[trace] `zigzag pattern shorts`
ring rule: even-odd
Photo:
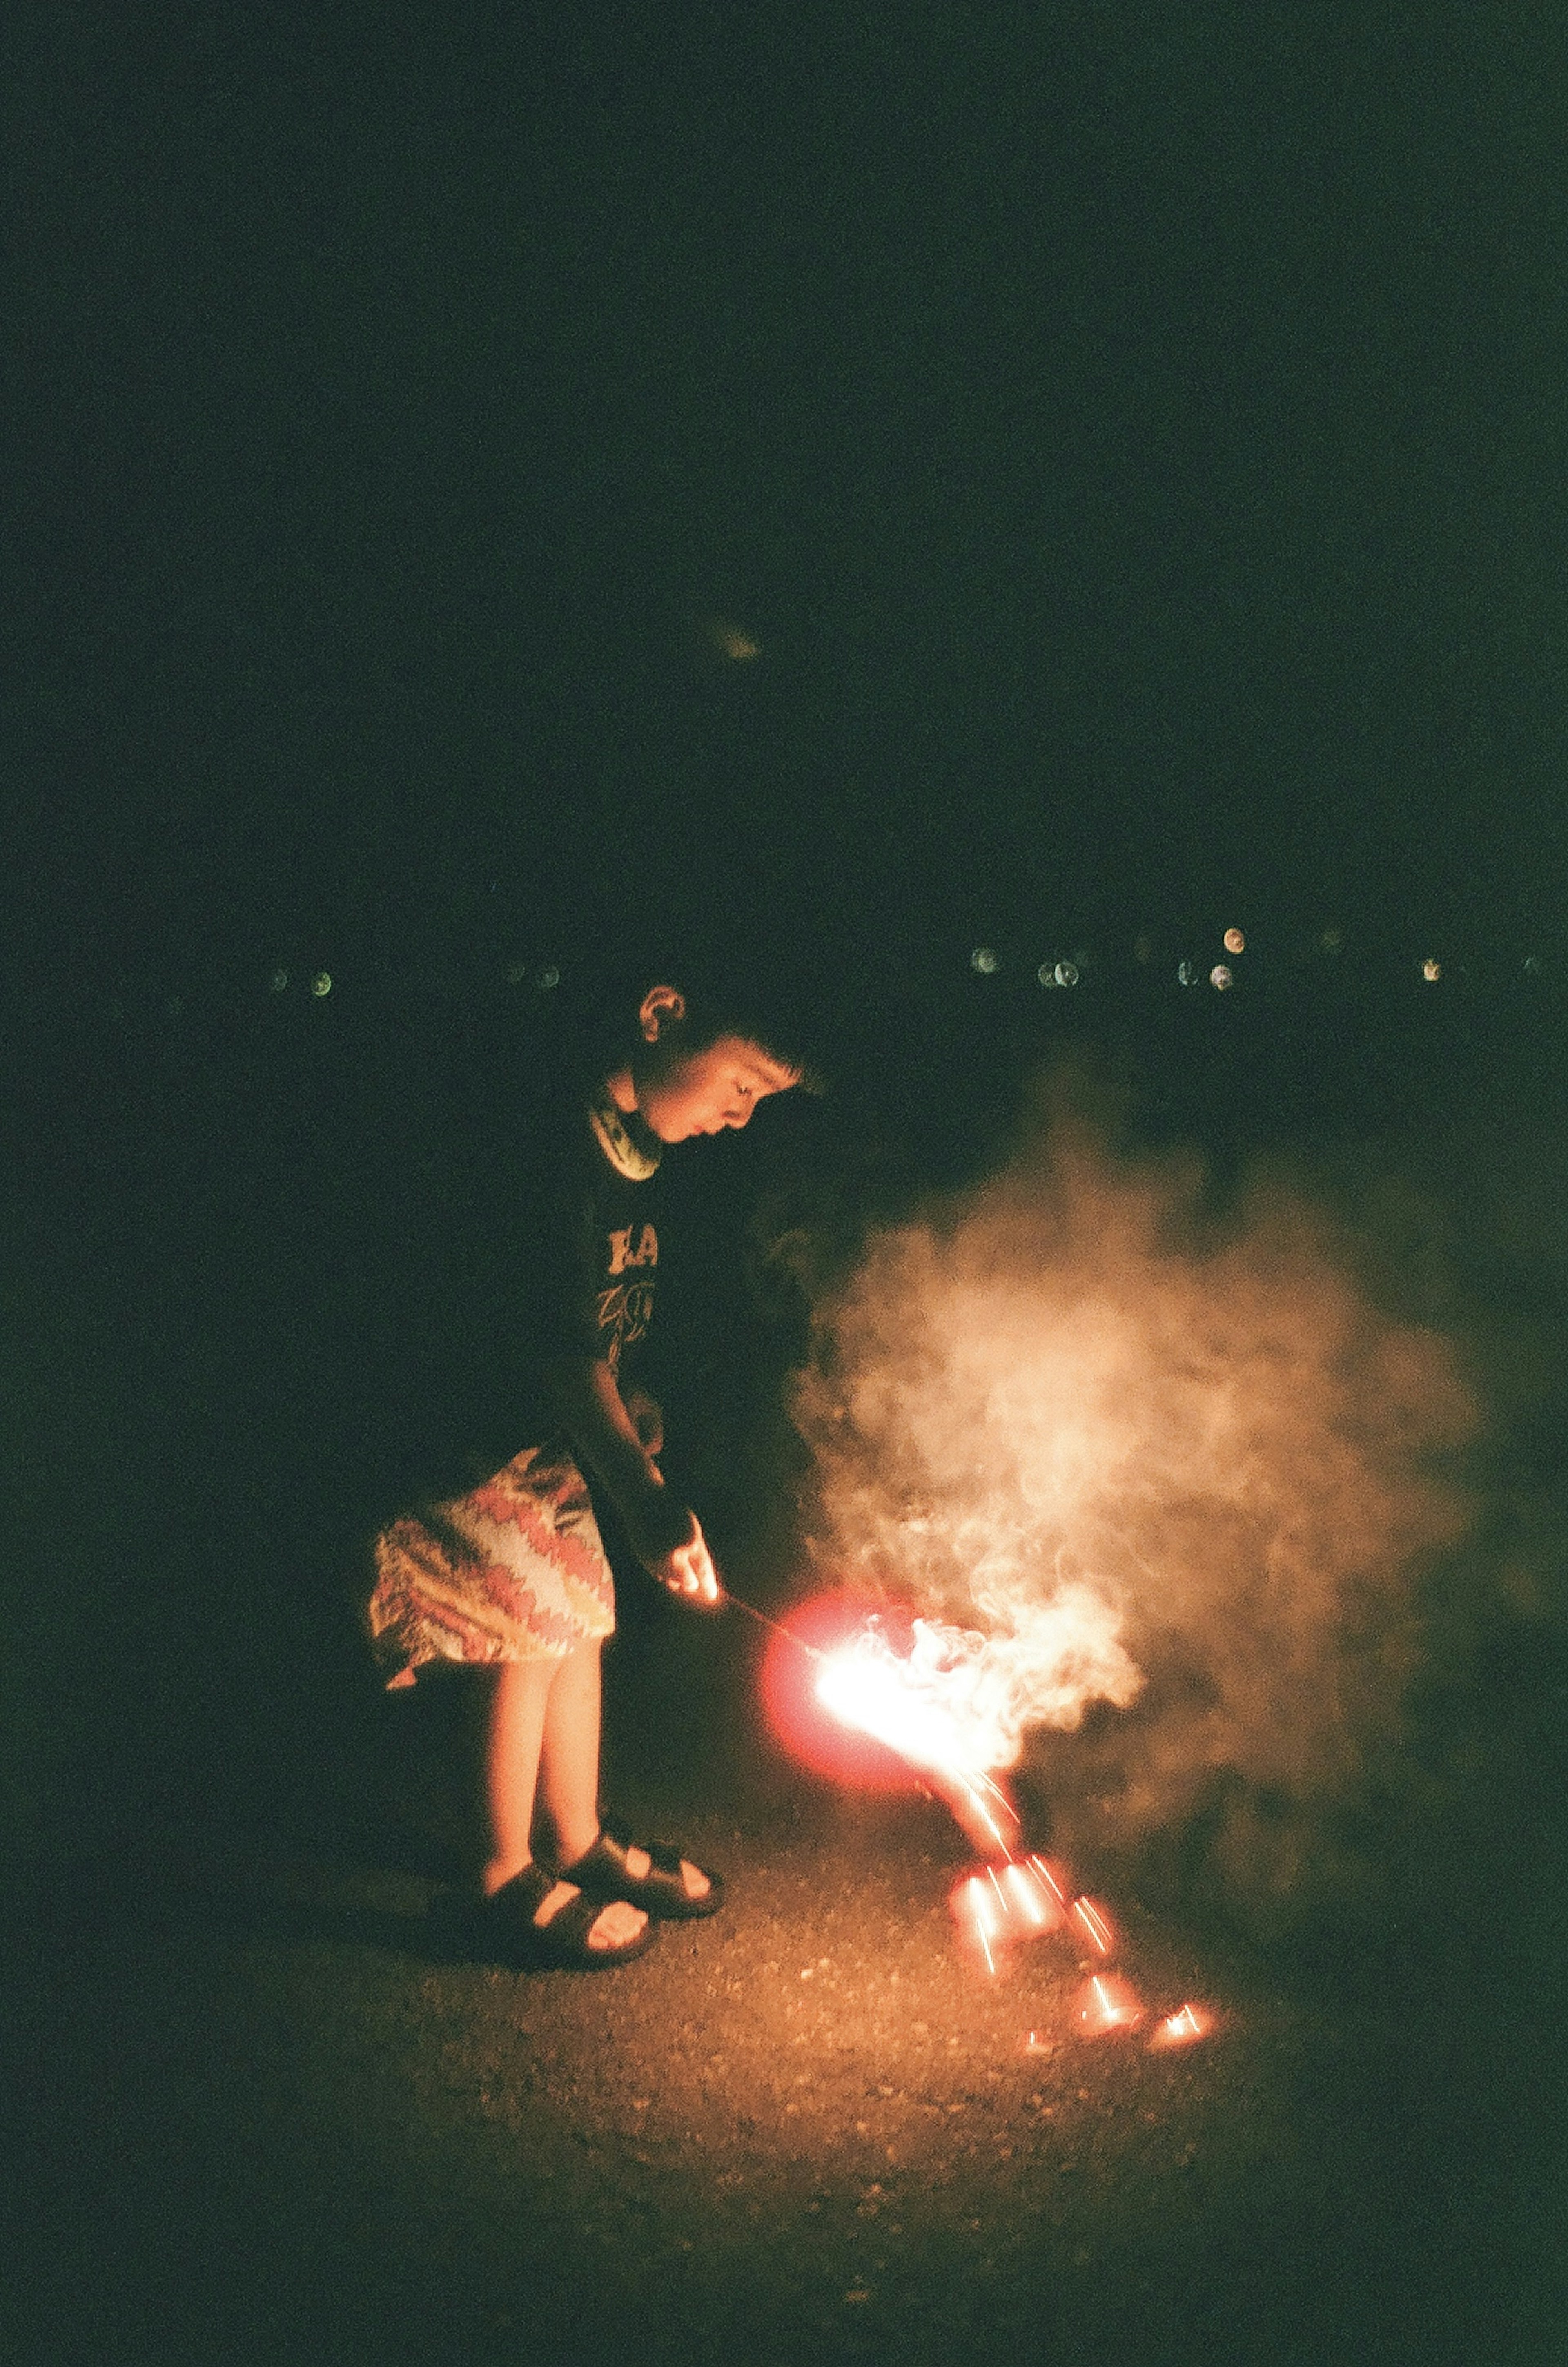
[[[394,1521],[375,1541],[376,1580],[366,1612],[372,1648],[391,1688],[413,1684],[418,1668],[438,1660],[479,1664],[561,1658],[577,1648],[610,1637],[615,1626],[613,1578],[582,1475],[565,1449],[558,1444],[525,1449],[481,1486],[461,1498]]]

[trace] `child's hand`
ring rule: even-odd
[[[625,1395],[624,1403],[639,1442],[646,1453],[656,1459],[662,1451],[664,1437],[662,1411],[657,1401],[647,1391],[633,1387]]]
[[[702,1605],[714,1605],[720,1600],[720,1589],[715,1567],[694,1513],[690,1515],[692,1535],[685,1543],[646,1562],[651,1575],[672,1592]]]

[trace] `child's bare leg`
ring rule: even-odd
[[[485,1784],[491,1849],[480,1879],[488,1897],[531,1863],[531,1833],[547,1702],[558,1662],[552,1659],[502,1663],[488,1676],[491,1686],[486,1741]]]
[[[578,1648],[549,1666],[554,1672],[544,1714],[539,1765],[541,1802],[556,1839],[559,1863],[567,1865],[592,1847],[600,1830],[598,1801],[601,1729],[601,1646],[596,1642]]]
[[[595,1644],[561,1658],[502,1664],[495,1670],[490,1704],[485,1775],[492,1848],[481,1879],[488,1897],[532,1863],[531,1832],[541,1776],[546,1810],[558,1831],[586,1832],[585,1848],[596,1838],[600,1714],[599,1647]],[[637,1940],[648,1920],[644,1910],[619,1900],[605,1907],[589,1930],[590,1946],[620,1948]],[[544,1897],[534,1919],[543,1926],[576,1894],[575,1886],[562,1880]]]
[[[592,1847],[601,1832],[598,1801],[601,1703],[601,1647],[594,1643],[569,1655],[559,1665],[546,1715],[540,1773],[544,1806],[556,1833],[560,1864],[567,1869]],[[682,1875],[689,1897],[703,1897],[711,1887],[709,1877],[699,1867],[682,1860]],[[638,1880],[649,1873],[651,1862],[645,1850],[634,1845],[627,1851],[626,1871]]]

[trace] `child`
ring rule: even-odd
[[[667,1850],[628,1840],[602,1829],[598,1806],[602,1644],[615,1628],[613,1583],[583,1473],[612,1499],[636,1554],[655,1580],[695,1605],[716,1604],[721,1590],[698,1519],[667,1491],[659,1465],[663,1426],[657,1403],[635,1383],[636,1353],[652,1315],[660,1252],[651,1186],[666,1146],[745,1126],[761,1100],[813,1081],[801,1059],[773,1044],[738,1002],[694,1003],[674,985],[656,984],[642,998],[631,1043],[591,1084],[586,1104],[567,1113],[553,1217],[539,1263],[531,1350],[520,1376],[513,1433],[531,1442],[470,1491],[394,1522],[378,1536],[369,1633],[393,1687],[413,1683],[418,1668],[437,1659],[486,1663],[489,1686],[484,1779],[491,1840],[478,1914],[487,1949],[518,1965],[602,1968],[640,1954],[655,1937],[654,1919],[706,1917],[721,1905],[721,1878]],[[554,1838],[550,1863],[536,1863],[531,1846],[536,1804]]]

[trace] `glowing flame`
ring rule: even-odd
[[[1178,2011],[1165,2018],[1157,2024],[1149,2040],[1151,2049],[1164,2050],[1186,2045],[1209,2035],[1214,2025],[1213,2014],[1204,2007],[1186,2002]]]
[[[1100,1903],[1081,1896],[1074,1901],[1070,1912],[1070,1920],[1076,1931],[1100,1957],[1108,1957],[1115,1951],[1116,1936],[1109,1917]]]
[[[962,1933],[983,1956],[988,1971],[994,1975],[998,1967],[994,1942],[998,1940],[1007,1920],[1007,1906],[995,1877],[987,1869],[987,1874],[968,1875],[956,1886],[949,1904]]]
[[[1006,1950],[1064,1929],[1066,1918],[1063,1887],[1054,1869],[1043,1860],[1033,1854],[1024,1859],[1010,1859],[999,1866],[989,1864],[961,1878],[950,1895],[950,1908],[962,1937],[982,1954],[991,1974],[997,1974]]]
[[[1112,1975],[1100,1973],[1090,1977],[1082,1987],[1075,2002],[1074,2018],[1080,2033],[1089,2036],[1116,2034],[1132,2029],[1142,2017],[1143,2009],[1131,1987]]]
[[[1086,1584],[1066,1584],[1043,1603],[1021,1607],[1011,1632],[983,1634],[925,1619],[914,1619],[910,1652],[897,1654],[874,1617],[847,1644],[826,1656],[818,1681],[817,1696],[842,1723],[871,1734],[915,1765],[975,1787],[1016,1762],[1029,1725],[1076,1727],[1090,1700],[1104,1699],[1124,1707],[1143,1685],[1142,1674],[1119,1642],[1120,1614]]]
[[[1026,1862],[1012,1861],[1005,1867],[1001,1879],[1012,1920],[1033,1936],[1059,1929],[1064,1920],[1060,1894],[1053,1875],[1039,1859],[1032,1858]]]

